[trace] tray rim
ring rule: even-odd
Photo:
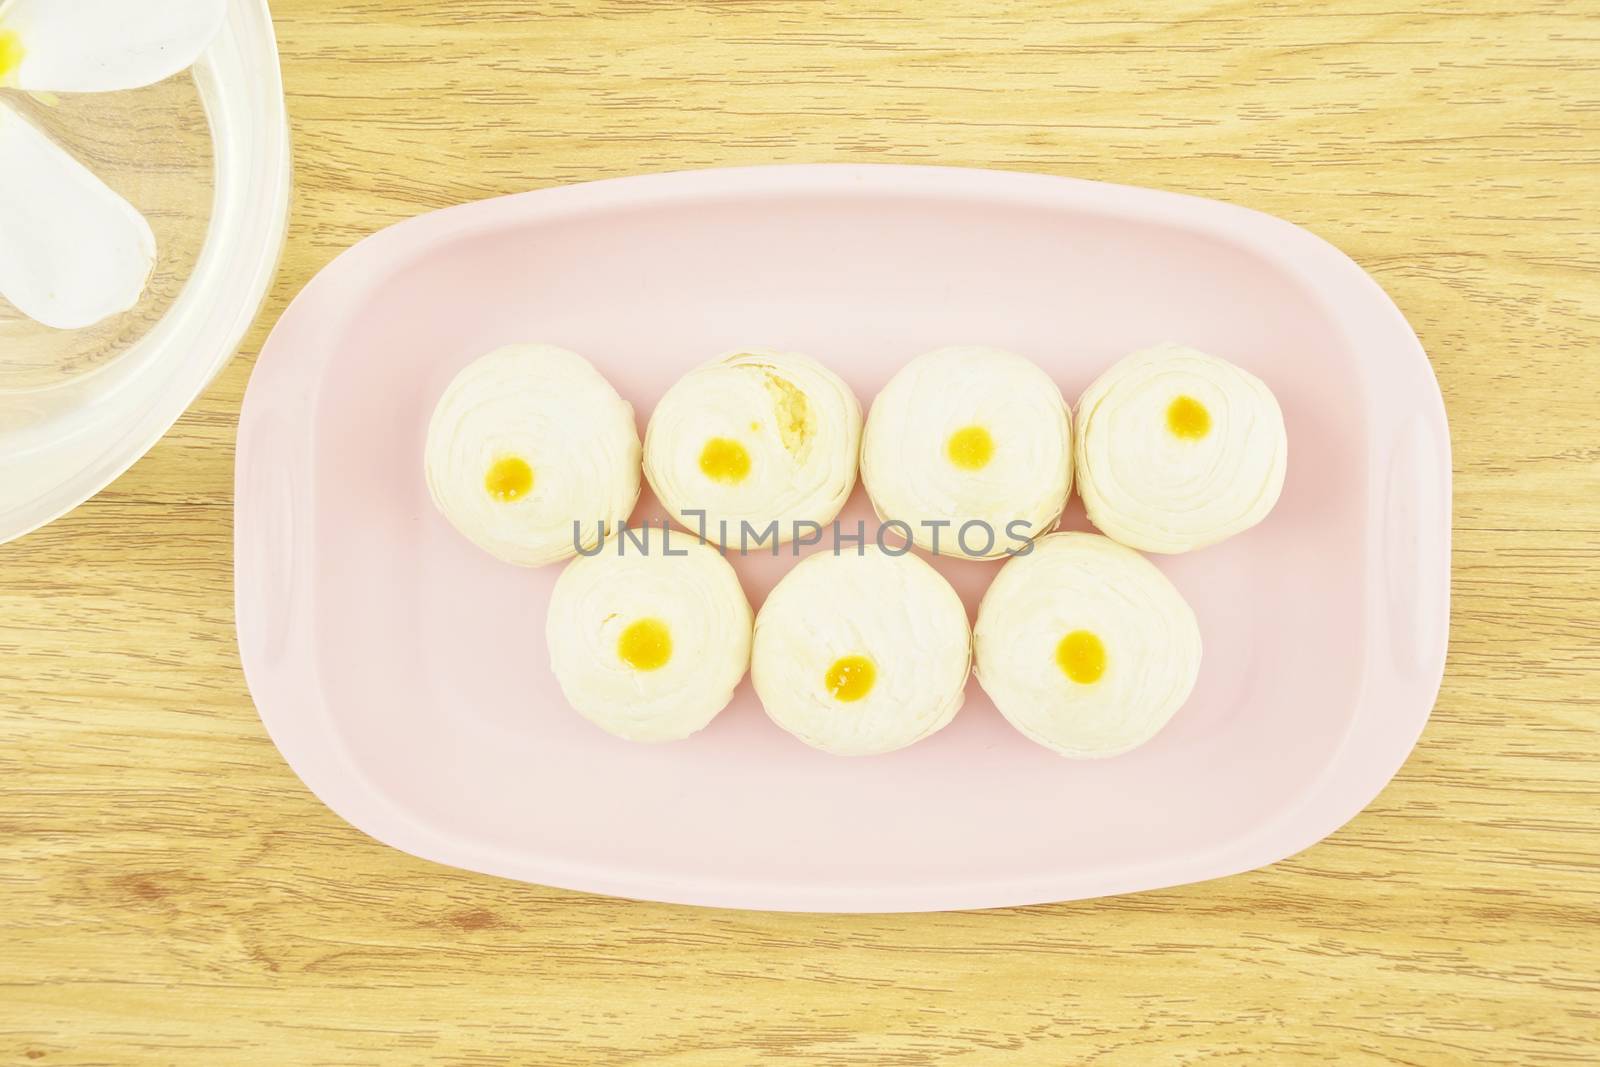
[[[1448,643],[1452,482],[1449,435],[1442,394],[1422,346],[1402,314],[1374,279],[1340,250],[1300,226],[1245,207],[1178,193],[1035,173],[889,164],[788,164],[637,175],[535,190],[449,207],[401,221],[362,240],[327,264],[290,303],[263,346],[241,407],[235,482],[235,607],[242,668],[264,725],[291,768],[327,807],[367,835],[419,857],[452,866],[571,890],[672,903],[779,911],[900,912],[1018,906],[1161,888],[1246,872],[1309,848],[1361,812],[1401,768],[1426,724],[1443,680]],[[296,478],[303,484],[310,464],[309,418],[320,366],[334,353],[335,322],[399,262],[467,232],[521,222],[723,196],[848,192],[922,195],[1103,212],[1202,232],[1246,246],[1297,278],[1326,303],[1355,302],[1337,321],[1365,338],[1380,340],[1389,359],[1382,380],[1405,377],[1407,388],[1368,389],[1370,434],[1391,434],[1369,459],[1375,506],[1365,534],[1377,560],[1404,551],[1408,567],[1389,567],[1382,595],[1369,595],[1365,653],[1355,721],[1314,783],[1273,819],[1205,856],[1186,855],[1098,872],[968,881],[913,888],[672,878],[637,870],[601,868],[454,840],[421,824],[372,789],[333,738],[307,638],[310,610],[302,566],[289,557],[309,522],[307,508],[292,509]],[[1432,627],[1408,626],[1395,604],[1431,606]],[[1364,761],[1342,758],[1355,743],[1377,748]],[[1400,705],[1391,716],[1375,715],[1377,698]],[[282,607],[273,626],[265,623],[275,597]]]

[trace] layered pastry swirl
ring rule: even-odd
[[[438,402],[428,428],[424,456],[427,485],[437,507],[458,531],[494,556],[511,563],[534,567],[567,558],[599,541],[601,524],[609,531],[630,515],[640,492],[640,441],[631,408],[589,362],[572,351],[545,344],[518,344],[496,349],[469,364],[453,378]]]
[[[546,637],[552,669],[569,704],[588,719],[614,735],[630,740],[653,742],[684,738],[704,727],[728,704],[749,663],[753,615],[732,566],[717,550],[686,534],[650,541],[650,552],[639,552],[621,538],[605,543],[596,555],[574,559],[557,578],[548,607]]]
[[[1149,552],[1180,553],[1219,542],[1262,521],[1276,503],[1285,478],[1288,440],[1278,403],[1263,381],[1231,363],[1188,347],[1166,344],[1133,353],[1107,370],[1082,394],[1076,416],[1076,463],[1078,486],[1091,522],[1104,533],[1126,545]]]
[[[862,479],[880,519],[906,524],[913,542],[930,551],[973,558],[992,558],[1013,552],[1056,525],[1070,489],[1072,474],[1070,415],[1058,387],[1044,371],[1019,355],[991,347],[948,347],[921,355],[904,366],[874,399],[866,425],[862,456]]]
[[[1068,757],[1110,757],[1139,746],[1156,734],[1186,700],[1196,680],[1201,660],[1201,638],[1195,615],[1173,584],[1145,557],[1100,535],[1063,531],[1040,538],[1029,553],[1010,560],[1000,570],[981,602],[974,637],[977,678],[1003,715],[1026,736]]]
[[[810,357],[794,354],[744,352],[713,361],[690,372],[668,389],[649,420],[644,447],[644,474],[663,505],[683,526],[721,544],[738,545],[743,522],[759,532],[776,522],[778,544],[795,538],[797,523],[828,524],[836,517],[854,486],[862,425],[860,403],[840,377]]]
[[[800,561],[772,590],[756,619],[751,680],[772,721],[811,746],[836,754],[861,755],[887,752],[912,744],[948,724],[961,705],[970,665],[970,634],[964,606],[950,584],[924,560],[912,554],[894,555],[869,546],[860,554],[819,552]]]

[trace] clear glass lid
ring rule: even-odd
[[[266,294],[282,244],[290,187],[288,132],[272,27],[265,0],[164,0],[155,6],[116,0],[0,0],[0,295],[0,543],[42,525],[100,490],[158,440],[231,356]]]

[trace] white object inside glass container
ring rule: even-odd
[[[13,0],[0,6],[0,154],[11,164],[20,149],[31,162],[0,180],[0,543],[41,525],[99,490],[152,446],[231,355],[269,285],[282,241],[289,186],[288,136],[271,22],[263,0],[154,0],[136,5],[114,0]],[[101,27],[77,40],[78,55],[64,64],[50,57],[64,32],[81,21]],[[210,41],[188,71],[196,42]],[[113,47],[118,25],[125,27],[121,50]],[[121,84],[117,91],[79,91]],[[221,17],[220,31],[205,23]]]

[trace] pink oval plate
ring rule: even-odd
[[[286,310],[262,352],[242,410],[236,469],[236,611],[243,667],[265,726],[291,766],[329,807],[372,837],[433,861],[529,881],[630,897],[750,909],[900,911],[1017,905],[1155,888],[1241,872],[1304,849],[1355,815],[1399,768],[1423,727],[1441,680],[1448,627],[1450,460],[1443,400],[1415,335],[1379,286],[1339,250],[1292,224],[1239,207],[1162,192],[1036,175],[896,166],[790,166],[651,175],[536,191],[425,214],[367,238],[324,269]],[[543,633],[547,593],[560,567],[525,570],[498,563],[459,537],[431,507],[420,466],[425,424],[444,385],[469,359],[508,341],[548,341],[585,353],[635,406],[642,429],[656,399],[687,368],[746,346],[811,353],[842,373],[865,403],[912,355],[943,344],[988,343],[1024,353],[1052,374],[1070,400],[1120,354],[1163,340],[1178,340],[1232,359],[1266,379],[1282,402],[1292,450],[1279,507],[1257,528],[1213,549],[1157,560],[1196,608],[1206,655],[1195,694],[1156,740],[1129,755],[1099,762],[1067,762],[1015,733],[974,682],[953,725],[923,743],[890,755],[848,760],[810,750],[769,723],[746,682],[712,726],[687,741],[648,747],[611,738],[570,711],[548,671]],[[793,560],[768,556],[735,561],[755,606]],[[940,561],[971,610],[998,565]],[[843,517],[876,526],[859,487]],[[1076,500],[1063,524],[1087,528]],[[647,494],[635,518],[661,514]]]

